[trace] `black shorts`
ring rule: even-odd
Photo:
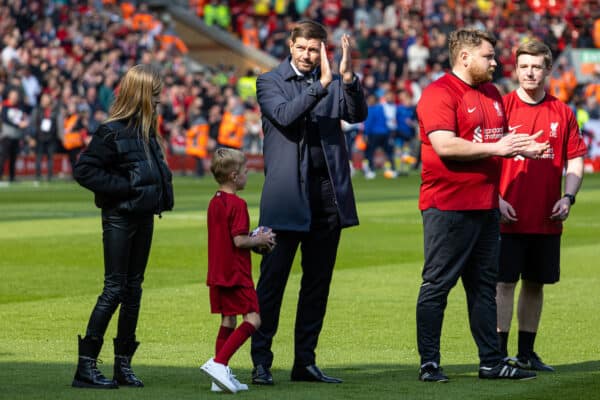
[[[499,270],[498,281],[501,282],[512,283],[517,282],[519,278],[536,283],[547,284],[558,282],[560,277],[560,234],[551,235],[549,234],[506,234],[502,233],[501,238]]]

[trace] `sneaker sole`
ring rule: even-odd
[[[532,380],[537,378],[537,376],[526,377],[520,378],[500,377],[495,377],[497,376],[491,377],[485,377],[479,376],[479,379],[490,380],[504,380],[523,381]]]
[[[543,368],[537,368],[534,366],[527,364],[521,363],[517,361],[515,364],[520,368],[524,370],[536,371],[545,372],[555,372],[555,369],[551,367]]]
[[[429,379],[431,380],[423,379],[419,378],[419,379],[421,382],[434,383],[448,383],[449,381],[449,379],[441,379],[437,380]]]
[[[253,378],[252,380],[252,384],[257,385],[265,385],[269,386],[274,385],[274,381],[270,381],[262,379],[257,379]]]
[[[214,381],[216,385],[224,391],[230,393],[235,393],[238,391],[235,389],[233,389],[229,387],[224,383],[222,382],[216,377],[202,367],[200,367],[200,370]]]
[[[72,383],[72,387],[78,388],[97,389],[117,389],[120,387],[117,385],[96,385],[81,381],[75,380]]]

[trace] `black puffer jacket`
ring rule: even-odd
[[[127,126],[127,121],[114,121],[101,124],[94,134],[88,147],[82,152],[73,172],[74,177],[80,185],[94,192],[96,205],[103,209],[111,209],[134,214],[157,214],[173,208],[174,200],[172,182],[172,176],[155,137],[151,137],[149,145],[146,150],[143,141],[134,128]]]

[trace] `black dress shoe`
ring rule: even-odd
[[[328,376],[323,373],[315,364],[303,367],[294,366],[291,373],[291,381],[308,381],[312,382],[335,383],[340,383],[344,382],[341,379]]]
[[[274,383],[272,375],[269,368],[263,365],[257,365],[252,371],[252,383],[260,385],[273,385]]]

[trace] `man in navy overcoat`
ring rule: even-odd
[[[253,335],[251,352],[254,365],[252,380],[255,384],[274,384],[270,370],[273,360],[272,341],[277,329],[284,290],[297,249],[300,244],[303,271],[296,315],[294,363],[291,374],[291,380],[341,383],[340,379],[325,375],[316,365],[315,350],[323,323],[332,275],[342,228],[357,225],[358,220],[350,175],[349,156],[340,120],[355,123],[363,121],[368,114],[361,84],[352,70],[350,37],[343,35],[339,76],[332,74],[325,47],[327,35],[324,26],[312,21],[300,21],[292,31],[289,43],[291,55],[273,70],[258,77],[257,84],[257,98],[261,109],[264,134],[265,181],[260,204],[260,225],[272,228],[277,236],[277,246],[262,259],[257,287],[262,323],[260,329]]]

